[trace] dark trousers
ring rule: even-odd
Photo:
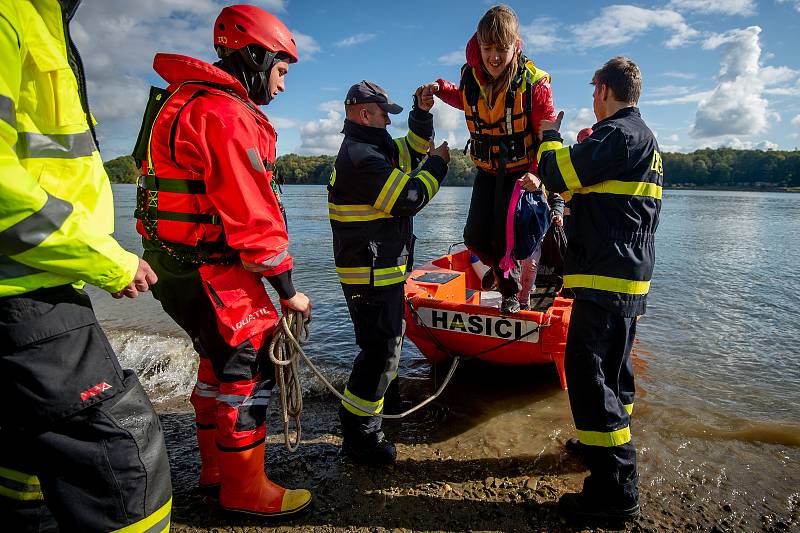
[[[404,302],[404,285],[399,283],[378,289],[368,286],[342,284],[360,352],[355,359],[345,393],[349,398],[373,412],[380,412],[386,391],[392,381],[396,379],[405,327]],[[351,435],[355,438],[380,431],[382,419],[363,412],[343,403],[340,411],[345,439]]]
[[[636,331],[636,318],[619,316],[590,301],[576,300],[573,304],[566,345],[565,366],[570,404],[579,440],[584,444],[585,458],[591,474],[584,481],[584,492],[587,496],[616,505],[626,506],[638,500],[636,461],[636,451],[630,436],[630,417],[635,389],[633,371],[630,354]]]
[[[506,227],[507,213],[515,182],[523,174],[518,172],[501,178],[483,171],[479,170],[475,178],[466,225],[463,234],[465,245],[486,265],[491,267],[499,281],[498,290],[504,297],[515,296],[520,292],[520,266],[517,260],[507,279],[498,265],[505,253],[506,245]]]
[[[163,529],[169,524],[171,501],[170,471],[160,422],[135,374],[129,370],[123,370],[95,318],[88,296],[70,285],[34,291],[20,296],[0,299],[0,400],[5,407],[0,412],[0,512],[3,529],[10,531],[110,531],[151,519]]]
[[[247,448],[264,440],[266,433],[266,419],[270,395],[275,383],[274,368],[268,357],[269,337],[261,339],[256,346],[249,339],[235,346],[228,344],[218,328],[217,311],[203,288],[203,283],[197,266],[181,262],[158,250],[146,249],[144,257],[158,275],[159,281],[152,288],[153,295],[158,299],[164,310],[191,338],[195,349],[201,357],[198,379],[190,401],[195,409],[197,425],[202,429],[214,429],[218,448],[229,451]]]

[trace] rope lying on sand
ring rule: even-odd
[[[386,419],[397,419],[402,418],[418,410],[438,397],[446,387],[453,375],[461,358],[455,356],[446,377],[434,394],[415,406],[399,414],[386,414],[370,411],[346,397],[334,387],[311,361],[302,348],[302,344],[307,343],[309,336],[308,323],[298,311],[288,310],[288,314],[283,316],[269,346],[269,358],[275,365],[277,384],[279,388],[281,409],[283,417],[285,444],[290,452],[296,451],[301,439],[302,391],[299,374],[299,361],[301,357],[312,371],[337,398],[364,413]],[[290,423],[294,421],[294,439],[290,434]]]

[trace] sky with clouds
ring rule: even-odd
[[[551,74],[556,109],[565,111],[564,135],[573,141],[577,131],[596,122],[591,109],[591,76],[610,56],[625,55],[637,62],[643,72],[644,84],[640,107],[644,117],[658,137],[662,150],[686,152],[705,147],[797,149],[800,140],[800,0],[670,0],[630,3],[562,0],[558,2],[507,1],[519,16],[526,55]],[[441,77],[457,83],[465,46],[483,13],[496,2],[456,0],[357,3],[336,1],[269,0],[252,2],[280,17],[295,34],[301,61],[291,66],[284,93],[264,109],[278,130],[278,153],[335,154],[341,141],[344,96],[349,86],[363,79],[375,81],[408,110],[416,86]],[[205,0],[84,0],[71,29],[86,67],[91,110],[99,122],[100,145],[105,159],[129,153],[136,136],[150,85],[166,85],[151,69],[154,52],[182,53],[213,62],[212,24],[225,2]],[[434,107],[436,139],[447,139],[453,147],[463,147],[467,134],[463,114],[438,100]],[[390,132],[396,135],[404,133],[406,113],[394,117]]]

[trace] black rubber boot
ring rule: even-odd
[[[384,396],[384,407],[383,412],[386,414],[394,415],[403,413],[412,407],[412,402],[403,399],[400,393],[399,382],[399,378],[396,378],[391,381]]]
[[[560,514],[569,521],[585,523],[590,522],[609,522],[616,523],[630,521],[640,516],[640,507],[638,501],[624,502],[615,502],[611,503],[604,499],[587,497],[584,493],[567,493],[560,498],[558,506]]]
[[[387,440],[380,428],[379,422],[370,417],[359,417],[348,412],[344,407],[340,406],[339,411],[343,437],[342,446],[342,452],[353,461],[363,464],[372,465],[389,465],[394,463],[396,458],[396,449],[394,444]]]

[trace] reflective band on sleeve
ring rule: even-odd
[[[583,444],[592,446],[609,447],[619,446],[627,443],[631,441],[631,434],[629,426],[618,430],[607,432],[587,431],[577,430],[577,434],[579,441]]]
[[[336,267],[340,282],[344,284],[355,284],[359,285],[363,284],[367,285],[370,284],[371,276],[371,267]]]
[[[563,286],[566,288],[587,288],[619,293],[637,295],[646,295],[649,291],[650,281],[641,281],[587,274],[571,274],[563,276]]]
[[[26,251],[39,245],[53,233],[58,230],[73,211],[72,204],[48,194],[45,204],[39,210],[6,229],[0,232],[0,251],[6,255],[15,255]]]
[[[262,261],[262,265],[271,269],[276,267],[280,265],[282,261],[284,261],[289,255],[288,249],[274,256],[270,259],[263,262]]]
[[[428,192],[429,199],[433,198],[434,195],[438,192],[439,188],[439,184],[437,180],[427,171],[421,171],[415,175],[415,179],[416,178],[423,182]]]
[[[170,525],[172,497],[163,506],[147,517],[135,523],[114,531],[111,533],[160,533],[169,531]]]
[[[43,273],[43,270],[36,269],[15,261],[7,256],[0,256],[0,280],[6,280],[31,275]]]
[[[344,392],[344,396],[363,407],[365,411],[362,411],[355,407],[344,401],[341,402],[345,409],[355,415],[367,417],[382,412],[383,409],[384,399],[382,398],[374,402],[362,399],[352,393],[346,388]]]
[[[332,203],[328,203],[329,213],[329,219],[341,222],[358,222],[374,220],[382,218],[392,218],[392,215],[377,209],[370,205],[337,205]]]
[[[2,467],[0,467],[0,496],[4,496],[11,499],[24,501],[39,500],[43,500],[43,495],[41,491],[40,483],[37,476]]]
[[[247,152],[249,160],[251,163],[251,165],[256,172],[263,172],[264,168],[261,160],[257,151],[255,147],[247,148]]]
[[[624,404],[623,407],[628,414],[631,415],[633,410],[634,404],[632,403],[630,404]]]
[[[224,403],[233,408],[237,409],[244,406],[265,405],[269,405],[270,395],[270,391],[266,390],[262,390],[251,396],[243,395],[217,395],[216,399],[219,402]]]
[[[573,190],[573,194],[582,194],[597,193],[651,197],[660,200],[662,199],[662,187],[655,183],[643,182],[627,182],[615,180],[607,180],[591,186],[583,187],[579,189]]]
[[[399,153],[399,167],[401,171],[406,172],[410,172],[411,168],[411,158],[409,150],[404,138],[398,138],[394,140],[396,145],[397,145]]]
[[[410,176],[395,168],[391,173],[387,179],[376,201],[373,205],[376,208],[389,214],[400,194],[403,189]]]
[[[557,165],[560,171],[565,184],[568,190],[574,190],[583,187],[573,166],[570,155],[570,147],[564,147],[556,150],[556,159]]]
[[[218,394],[219,389],[217,385],[209,384],[202,382],[198,381],[195,386],[193,391],[196,396],[205,397],[215,398]]]
[[[429,141],[421,137],[412,131],[410,129],[406,137],[409,146],[415,151],[419,153],[426,153],[430,144]]]
[[[541,143],[537,152],[537,162],[540,162],[543,152],[553,150],[557,150],[563,148],[563,143],[556,141],[547,141]]]
[[[50,158],[71,159],[90,156],[97,150],[91,132],[87,130],[81,133],[73,134],[45,134],[26,132],[20,132],[16,146],[16,152],[19,159],[34,158]]]
[[[4,95],[0,95],[0,119],[8,124],[13,128],[16,129],[16,115],[14,103],[12,99]]]
[[[400,265],[398,266],[378,269],[374,269],[374,284],[376,287],[381,286],[385,286],[404,282],[405,280],[406,265]]]

